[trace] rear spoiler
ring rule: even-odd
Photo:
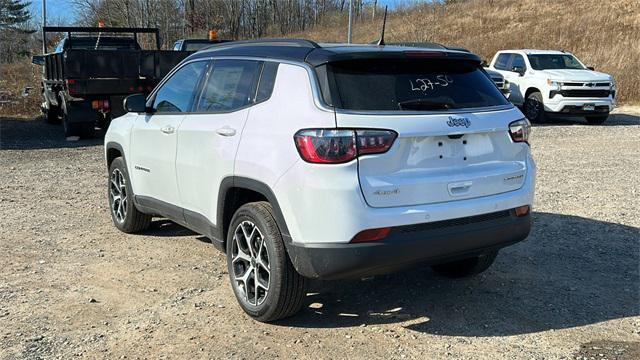
[[[144,33],[150,33],[155,34],[155,38],[157,49],[160,50],[161,46],[158,28],[147,28],[125,27],[72,27],[64,26],[62,27],[46,26],[42,28],[43,42],[43,52],[44,54],[48,53],[47,48],[46,34],[54,32],[61,33],[66,33],[68,38],[71,38],[71,33],[132,33],[137,43],[137,34]]]

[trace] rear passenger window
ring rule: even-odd
[[[265,62],[263,68],[256,96],[256,102],[260,102],[269,99],[273,91],[276,75],[277,75],[278,63],[274,62]]]
[[[261,63],[256,61],[246,60],[215,60],[212,71],[204,85],[197,109],[198,112],[219,112],[232,111],[243,107],[253,102]]]
[[[505,53],[499,55],[494,66],[496,69],[503,70],[507,70],[507,65],[511,54]]]
[[[152,107],[158,112],[189,112],[196,88],[206,68],[207,61],[197,61],[188,64],[176,71],[161,87],[156,94],[154,100]]]

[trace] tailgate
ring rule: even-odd
[[[507,129],[509,122],[519,119],[521,115],[517,109],[474,113],[417,115],[413,114],[385,115],[336,114],[338,127],[391,129],[398,133],[398,137],[389,151],[382,154],[360,156],[358,169],[361,189],[368,204],[373,207],[407,206],[452,201],[492,195],[519,189],[525,181],[528,144],[512,142]]]

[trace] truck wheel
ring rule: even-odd
[[[243,205],[237,210],[232,219],[227,236],[226,250],[229,276],[234,293],[242,309],[251,317],[262,322],[269,322],[288,317],[298,312],[302,306],[306,293],[307,279],[296,272],[288,256],[278,227],[275,220],[272,206],[267,202],[256,202]]]
[[[45,119],[47,123],[52,124],[60,124],[61,121],[60,116],[60,110],[58,106],[49,105],[49,109],[46,110],[45,115]]]
[[[151,216],[140,212],[135,206],[133,199],[134,195],[131,186],[127,170],[122,156],[114,159],[109,168],[108,196],[110,212],[114,225],[120,230],[126,233],[135,233],[147,229],[151,221]]]
[[[493,263],[499,251],[495,250],[478,256],[463,259],[447,263],[432,266],[433,270],[442,275],[451,278],[460,278],[480,274],[489,268]]]
[[[68,111],[65,109],[62,115],[62,119],[64,131],[64,136],[67,137],[76,136],[87,139],[95,137],[95,126],[93,122],[70,122]]]
[[[602,124],[608,119],[608,115],[600,115],[598,116],[587,116],[586,119],[587,123],[591,125],[598,125]]]
[[[524,115],[533,123],[544,123],[547,119],[546,112],[545,114],[542,96],[540,92],[532,92],[525,100],[523,108]]]

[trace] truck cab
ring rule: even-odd
[[[589,124],[601,124],[605,122],[615,105],[615,97],[616,91],[614,78],[608,74],[596,71],[591,67],[587,66],[571,53],[563,51],[523,49],[525,50],[503,50],[496,53],[491,62],[489,68],[503,75],[510,85],[510,95],[509,100],[515,104],[522,107],[524,115],[533,122],[543,122],[551,116],[559,115],[564,116],[584,116]]]
[[[198,51],[209,46],[213,45],[232,41],[233,40],[217,39],[180,39],[175,42],[173,46],[173,50],[178,51]]]

